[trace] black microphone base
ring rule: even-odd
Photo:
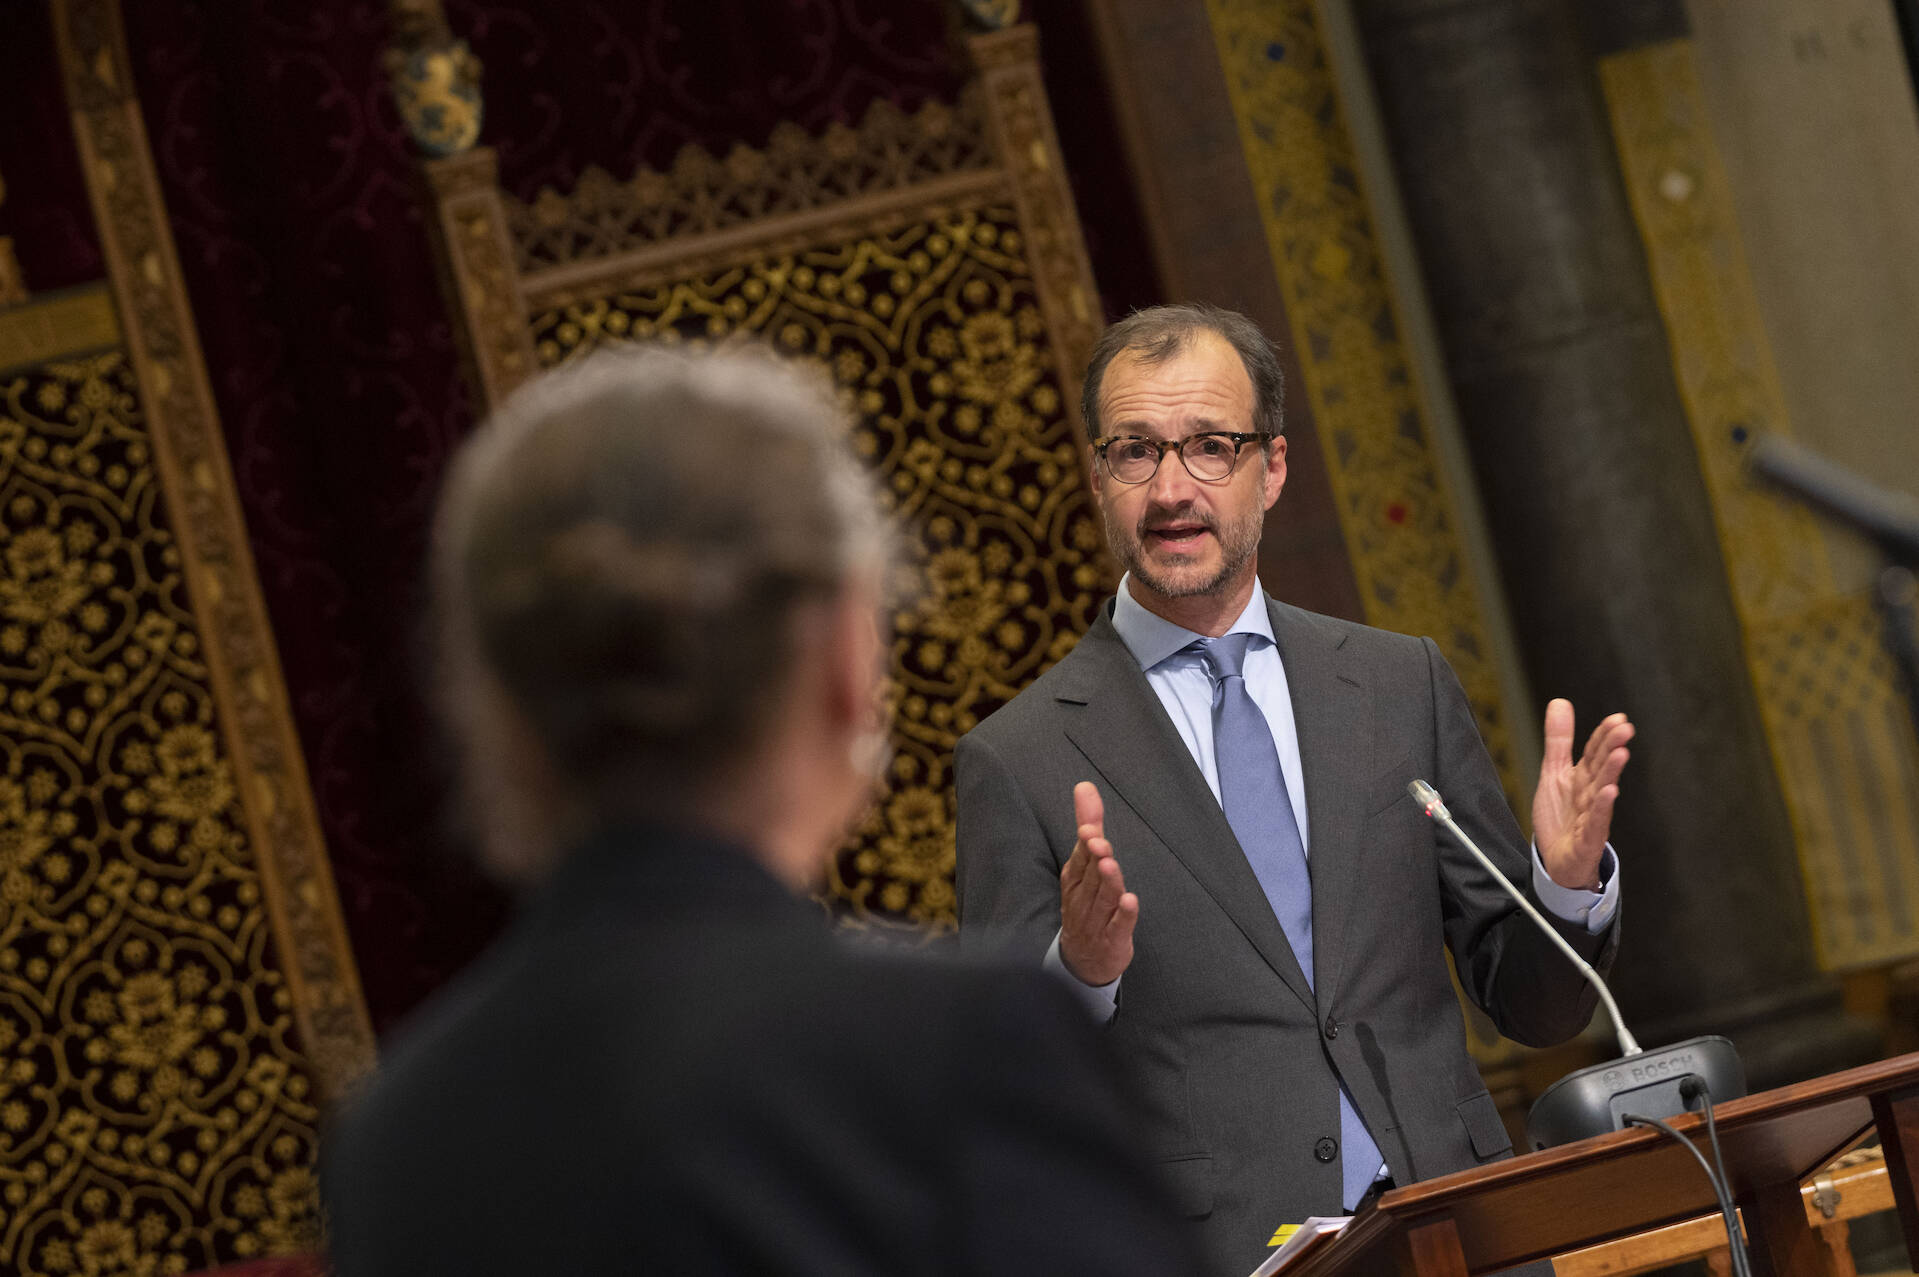
[[[1746,1095],[1744,1068],[1732,1043],[1721,1035],[1707,1035],[1592,1066],[1566,1076],[1547,1089],[1534,1104],[1527,1119],[1527,1142],[1534,1151],[1625,1128],[1624,1114],[1664,1119],[1688,1110],[1680,1084],[1693,1075],[1704,1081],[1713,1104]]]

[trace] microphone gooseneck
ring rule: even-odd
[[[1626,1026],[1607,985],[1590,964],[1584,960],[1494,863],[1455,822],[1436,789],[1423,779],[1415,779],[1408,784],[1408,791],[1428,816],[1448,831],[1481,865],[1595,988],[1612,1021],[1624,1057],[1628,1058],[1642,1054],[1643,1050]]]
[[[1732,1098],[1746,1094],[1744,1071],[1733,1044],[1721,1035],[1704,1035],[1644,1052],[1628,1030],[1606,983],[1457,824],[1432,785],[1416,779],[1407,788],[1424,812],[1466,849],[1559,949],[1597,991],[1609,1015],[1623,1053],[1620,1058],[1579,1069],[1547,1087],[1533,1104],[1526,1120],[1527,1141],[1535,1150],[1560,1145],[1690,1110],[1695,1099]],[[1708,1132],[1717,1135],[1709,1119]]]

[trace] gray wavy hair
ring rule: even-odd
[[[552,860],[556,826],[622,818],[669,819],[753,743],[794,670],[795,613],[810,600],[829,599],[860,572],[883,573],[894,548],[870,478],[846,445],[852,422],[823,376],[757,350],[696,354],[654,347],[601,351],[515,392],[468,441],[452,465],[436,519],[431,570],[440,706],[460,753],[466,811],[479,819],[482,854],[495,872],[522,881],[539,875]]]

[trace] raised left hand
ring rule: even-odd
[[[1626,747],[1636,731],[1624,713],[1616,713],[1602,720],[1593,731],[1577,764],[1572,759],[1575,708],[1565,699],[1553,699],[1546,708],[1543,761],[1532,808],[1535,841],[1545,870],[1555,883],[1571,889],[1600,890],[1599,869],[1618,792],[1618,780],[1630,754]]]

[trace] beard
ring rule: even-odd
[[[1221,592],[1255,559],[1263,530],[1264,512],[1257,504],[1238,517],[1224,520],[1189,503],[1174,507],[1148,507],[1134,528],[1122,528],[1109,519],[1106,529],[1110,549],[1127,572],[1143,586],[1164,598],[1184,598],[1211,595]],[[1163,566],[1150,562],[1147,549],[1153,528],[1174,523],[1201,525],[1218,543],[1219,553],[1217,563],[1179,562]]]

